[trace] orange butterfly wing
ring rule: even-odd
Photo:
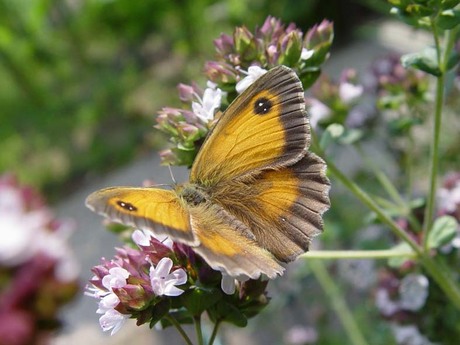
[[[86,205],[94,211],[114,221],[118,222],[141,229],[149,229],[159,234],[169,235],[173,239],[189,245],[197,245],[198,243],[196,238],[190,227],[190,219],[189,214],[184,204],[175,191],[153,188],[117,187],[111,187],[92,193],[86,200]]]
[[[223,271],[232,277],[245,276],[254,279],[258,279],[261,273],[266,275],[270,278],[274,278],[278,274],[282,274],[284,269],[274,258],[268,251],[260,247],[250,234],[247,228],[231,216],[226,213],[223,209],[216,205],[212,205],[209,207],[203,205],[190,209],[191,217],[191,223],[195,233],[200,244],[193,249],[204,258],[213,269]]]
[[[330,204],[328,195],[330,184],[325,174],[326,166],[323,160],[312,153],[307,153],[300,161],[291,166],[275,170],[268,170],[263,172],[253,180],[243,184],[239,181],[228,183],[226,189],[217,191],[213,196],[222,207],[239,220],[250,230],[259,246],[268,250],[279,260],[285,262],[294,260],[298,255],[307,251],[312,238],[321,232],[323,227],[322,214],[329,208]]]
[[[190,181],[201,185],[209,186],[241,176],[254,174],[265,168],[274,168],[291,164],[299,160],[305,153],[309,144],[309,131],[302,86],[295,73],[290,69],[284,66],[278,66],[263,75],[234,101],[223,114],[206,139],[195,160],[191,170]]]

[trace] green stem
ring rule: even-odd
[[[435,109],[433,131],[433,136],[430,151],[430,162],[429,189],[426,208],[425,210],[423,227],[424,249],[427,253],[429,250],[428,241],[429,235],[432,225],[435,206],[435,201],[437,185],[437,180],[439,161],[439,146],[444,98],[445,84],[445,75],[447,71],[449,58],[454,45],[455,40],[458,29],[447,31],[444,50],[443,52],[439,43],[438,33],[433,19],[432,22],[432,28],[438,59],[438,65],[441,73],[437,78],[436,84]]]
[[[217,335],[217,332],[220,325],[221,321],[217,320],[213,328],[213,330],[211,336],[209,340],[208,345],[213,345],[214,342]]]
[[[352,345],[368,345],[358,326],[353,315],[349,309],[345,301],[337,284],[333,280],[327,271],[323,263],[317,260],[309,260],[309,265],[322,288],[327,296],[339,319]]]
[[[199,316],[194,316],[194,322],[196,333],[198,344],[199,345],[204,345],[202,330],[201,325],[201,315],[197,315]]]
[[[407,178],[406,184],[407,186],[406,192],[409,199],[412,197],[413,193],[413,162],[412,158],[414,154],[414,142],[412,132],[414,131],[410,130],[407,137],[408,143],[408,148],[405,153],[405,174]]]
[[[183,338],[187,345],[193,345],[192,341],[190,339],[184,330],[181,326],[179,322],[172,316],[168,314],[164,317],[178,330],[179,333]]]
[[[444,75],[442,74],[437,78],[436,87],[435,116],[433,130],[433,138],[430,153],[430,175],[429,173],[430,184],[424,218],[423,227],[424,237],[423,235],[425,252],[429,250],[428,243],[429,232],[432,225],[435,204],[435,200],[437,184],[437,179],[439,159],[439,147],[440,131],[442,115],[443,98],[444,88]]]
[[[455,282],[453,278],[447,269],[443,269],[441,264],[425,253],[421,247],[381,209],[366,193],[353,182],[346,177],[333,163],[326,159],[329,171],[339,180],[362,202],[370,209],[375,212],[381,221],[389,227],[389,228],[412,248],[419,258],[422,264],[429,274],[436,282],[458,309],[460,309],[460,288]]]
[[[357,145],[356,147],[361,156],[366,164],[374,173],[377,179],[389,196],[393,201],[399,208],[404,216],[408,218],[408,220],[413,228],[417,230],[421,229],[421,226],[417,219],[413,215],[412,211],[405,201],[401,196],[399,192],[395,186],[388,177],[382,170],[378,170],[377,168],[367,156],[361,146]]]
[[[392,231],[400,238],[408,244],[417,254],[421,254],[422,250],[414,240],[397,224],[382,210],[372,198],[357,185],[347,177],[329,160],[323,156],[327,164],[328,170],[329,171],[362,202],[370,209],[375,212],[381,221],[389,226]]]
[[[306,259],[386,259],[394,257],[400,257],[415,258],[417,257],[415,253],[411,251],[405,251],[389,249],[390,250],[349,250],[345,251],[337,250],[324,250],[308,252],[299,256]]]

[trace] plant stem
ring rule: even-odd
[[[335,310],[340,321],[352,345],[367,345],[367,343],[345,301],[337,284],[333,281],[322,262],[317,260],[309,260],[309,265],[325,293],[330,300],[331,305]]]
[[[412,251],[405,251],[389,249],[390,250],[349,250],[345,251],[337,250],[324,250],[308,252],[300,256],[301,258],[310,259],[385,259],[395,257],[400,257],[415,258],[418,256]]]
[[[455,40],[458,29],[454,30],[448,30],[444,49],[442,53],[439,41],[438,32],[432,19],[432,28],[438,59],[438,65],[441,73],[437,78],[436,84],[435,107],[432,144],[430,150],[430,183],[426,208],[425,210],[423,227],[424,237],[423,235],[425,252],[429,251],[428,241],[429,235],[432,225],[435,205],[435,201],[439,160],[439,146],[443,107],[444,99],[445,81],[445,77],[448,67],[448,62]]]
[[[217,332],[220,325],[220,321],[218,320],[217,320],[213,328],[213,330],[211,336],[209,340],[208,345],[213,345],[214,342],[217,335]]]
[[[442,115],[443,98],[444,90],[444,73],[437,78],[436,87],[435,116],[433,130],[433,138],[430,153],[430,172],[429,176],[430,180],[430,185],[428,193],[427,203],[424,216],[423,229],[424,236],[423,237],[425,251],[429,251],[428,244],[429,231],[432,225],[434,211],[437,182],[437,178],[439,159],[439,146],[440,130]]]
[[[394,233],[408,244],[417,254],[421,254],[422,250],[414,240],[382,210],[372,198],[357,185],[347,177],[329,160],[323,156],[326,161],[328,169],[335,177],[339,180],[362,202],[370,209],[377,214],[377,215],[383,223],[387,224]]]
[[[455,282],[452,277],[446,269],[443,269],[441,263],[435,261],[429,254],[424,252],[422,248],[401,228],[370,198],[371,197],[352,181],[347,178],[333,163],[326,159],[329,171],[334,174],[336,178],[340,180],[355,196],[369,208],[377,214],[381,221],[385,224],[412,248],[419,258],[422,264],[428,273],[436,282],[458,309],[460,309],[460,288]]]
[[[194,322],[196,333],[198,344],[199,345],[204,345],[203,336],[201,326],[201,315],[197,315],[199,316],[194,316]]]
[[[165,317],[178,331],[183,338],[187,345],[193,345],[192,341],[190,339],[184,330],[176,319],[172,316],[168,314]]]

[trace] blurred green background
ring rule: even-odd
[[[336,36],[335,47],[347,40],[354,27],[364,19],[378,12],[383,1],[342,1],[338,0],[280,1],[256,0],[247,1],[185,0],[170,1],[162,0],[137,1],[121,0],[0,0],[0,172],[9,171],[16,173],[22,182],[38,187],[52,200],[68,194],[85,179],[126,163],[143,153],[164,146],[164,140],[154,128],[156,111],[163,106],[180,104],[175,88],[178,82],[203,81],[200,75],[205,59],[212,59],[214,53],[213,40],[223,32],[230,34],[235,26],[244,24],[251,29],[262,24],[267,15],[278,17],[285,23],[294,22],[304,31],[325,18],[334,21]]]

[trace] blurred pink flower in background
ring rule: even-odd
[[[40,195],[30,187],[20,186],[12,175],[6,174],[0,177],[0,338],[3,344],[14,345],[46,343],[53,331],[59,329],[60,323],[57,315],[60,307],[72,300],[78,290],[78,266],[67,241],[73,227],[73,222],[57,220]]]

